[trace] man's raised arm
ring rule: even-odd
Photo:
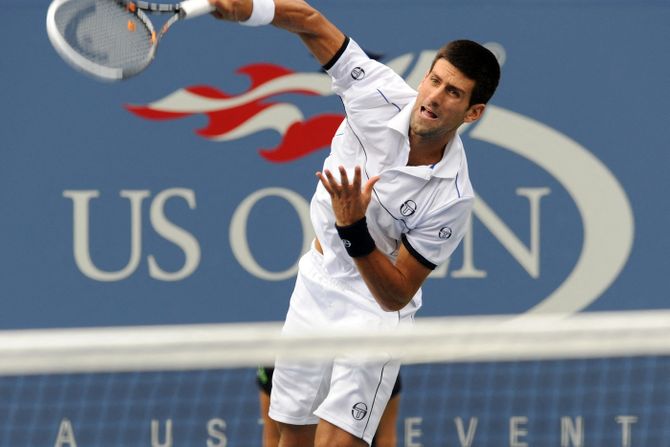
[[[211,4],[217,8],[214,15],[221,19],[238,22],[248,25],[270,24],[298,35],[322,66],[331,61],[346,40],[344,34],[318,11],[302,0],[210,0]]]

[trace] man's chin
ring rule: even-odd
[[[411,128],[414,135],[424,138],[428,138],[437,136],[440,132],[440,127],[436,125],[430,126],[415,123]]]

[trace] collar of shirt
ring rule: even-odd
[[[448,179],[449,178],[455,178],[461,166],[463,156],[464,148],[458,132],[447,145],[442,158],[439,162],[431,166],[427,166],[430,170],[430,176]],[[406,163],[409,153],[409,128],[411,113],[416,100],[409,103],[396,115],[388,122],[388,127],[403,135],[405,142],[405,147],[406,155],[404,163]]]

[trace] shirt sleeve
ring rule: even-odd
[[[392,101],[397,101],[400,107],[416,97],[416,92],[408,86],[404,79],[387,66],[369,57],[353,39],[347,37],[341,48],[329,62],[323,66],[332,79],[332,90],[343,99],[346,108],[356,103],[366,101],[366,97],[372,94],[379,99],[379,103],[384,103],[383,98],[379,93],[379,89],[383,89],[386,99]]]
[[[402,242],[406,249],[421,263],[428,268],[434,269],[439,265],[447,261],[458,246],[468,228],[468,224],[472,213],[473,199],[467,198],[456,202],[434,213],[426,218],[421,225],[402,235]]]

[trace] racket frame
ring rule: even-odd
[[[60,6],[72,0],[53,0],[48,8],[46,20],[47,34],[53,46],[62,58],[75,68],[101,80],[116,81],[128,78],[137,74],[147,68],[154,58],[159,41],[172,25],[180,19],[195,17],[213,10],[206,0],[186,0],[190,4],[195,5],[196,11],[191,15],[183,11],[180,4],[155,3],[144,1],[120,0],[105,0],[118,4],[140,20],[145,26],[150,35],[151,46],[144,63],[132,68],[114,68],[98,64],[79,54],[75,49],[71,47],[59,31],[55,19],[56,13]],[[161,14],[168,13],[173,13],[172,17],[165,22],[157,34],[152,22],[144,11]]]

